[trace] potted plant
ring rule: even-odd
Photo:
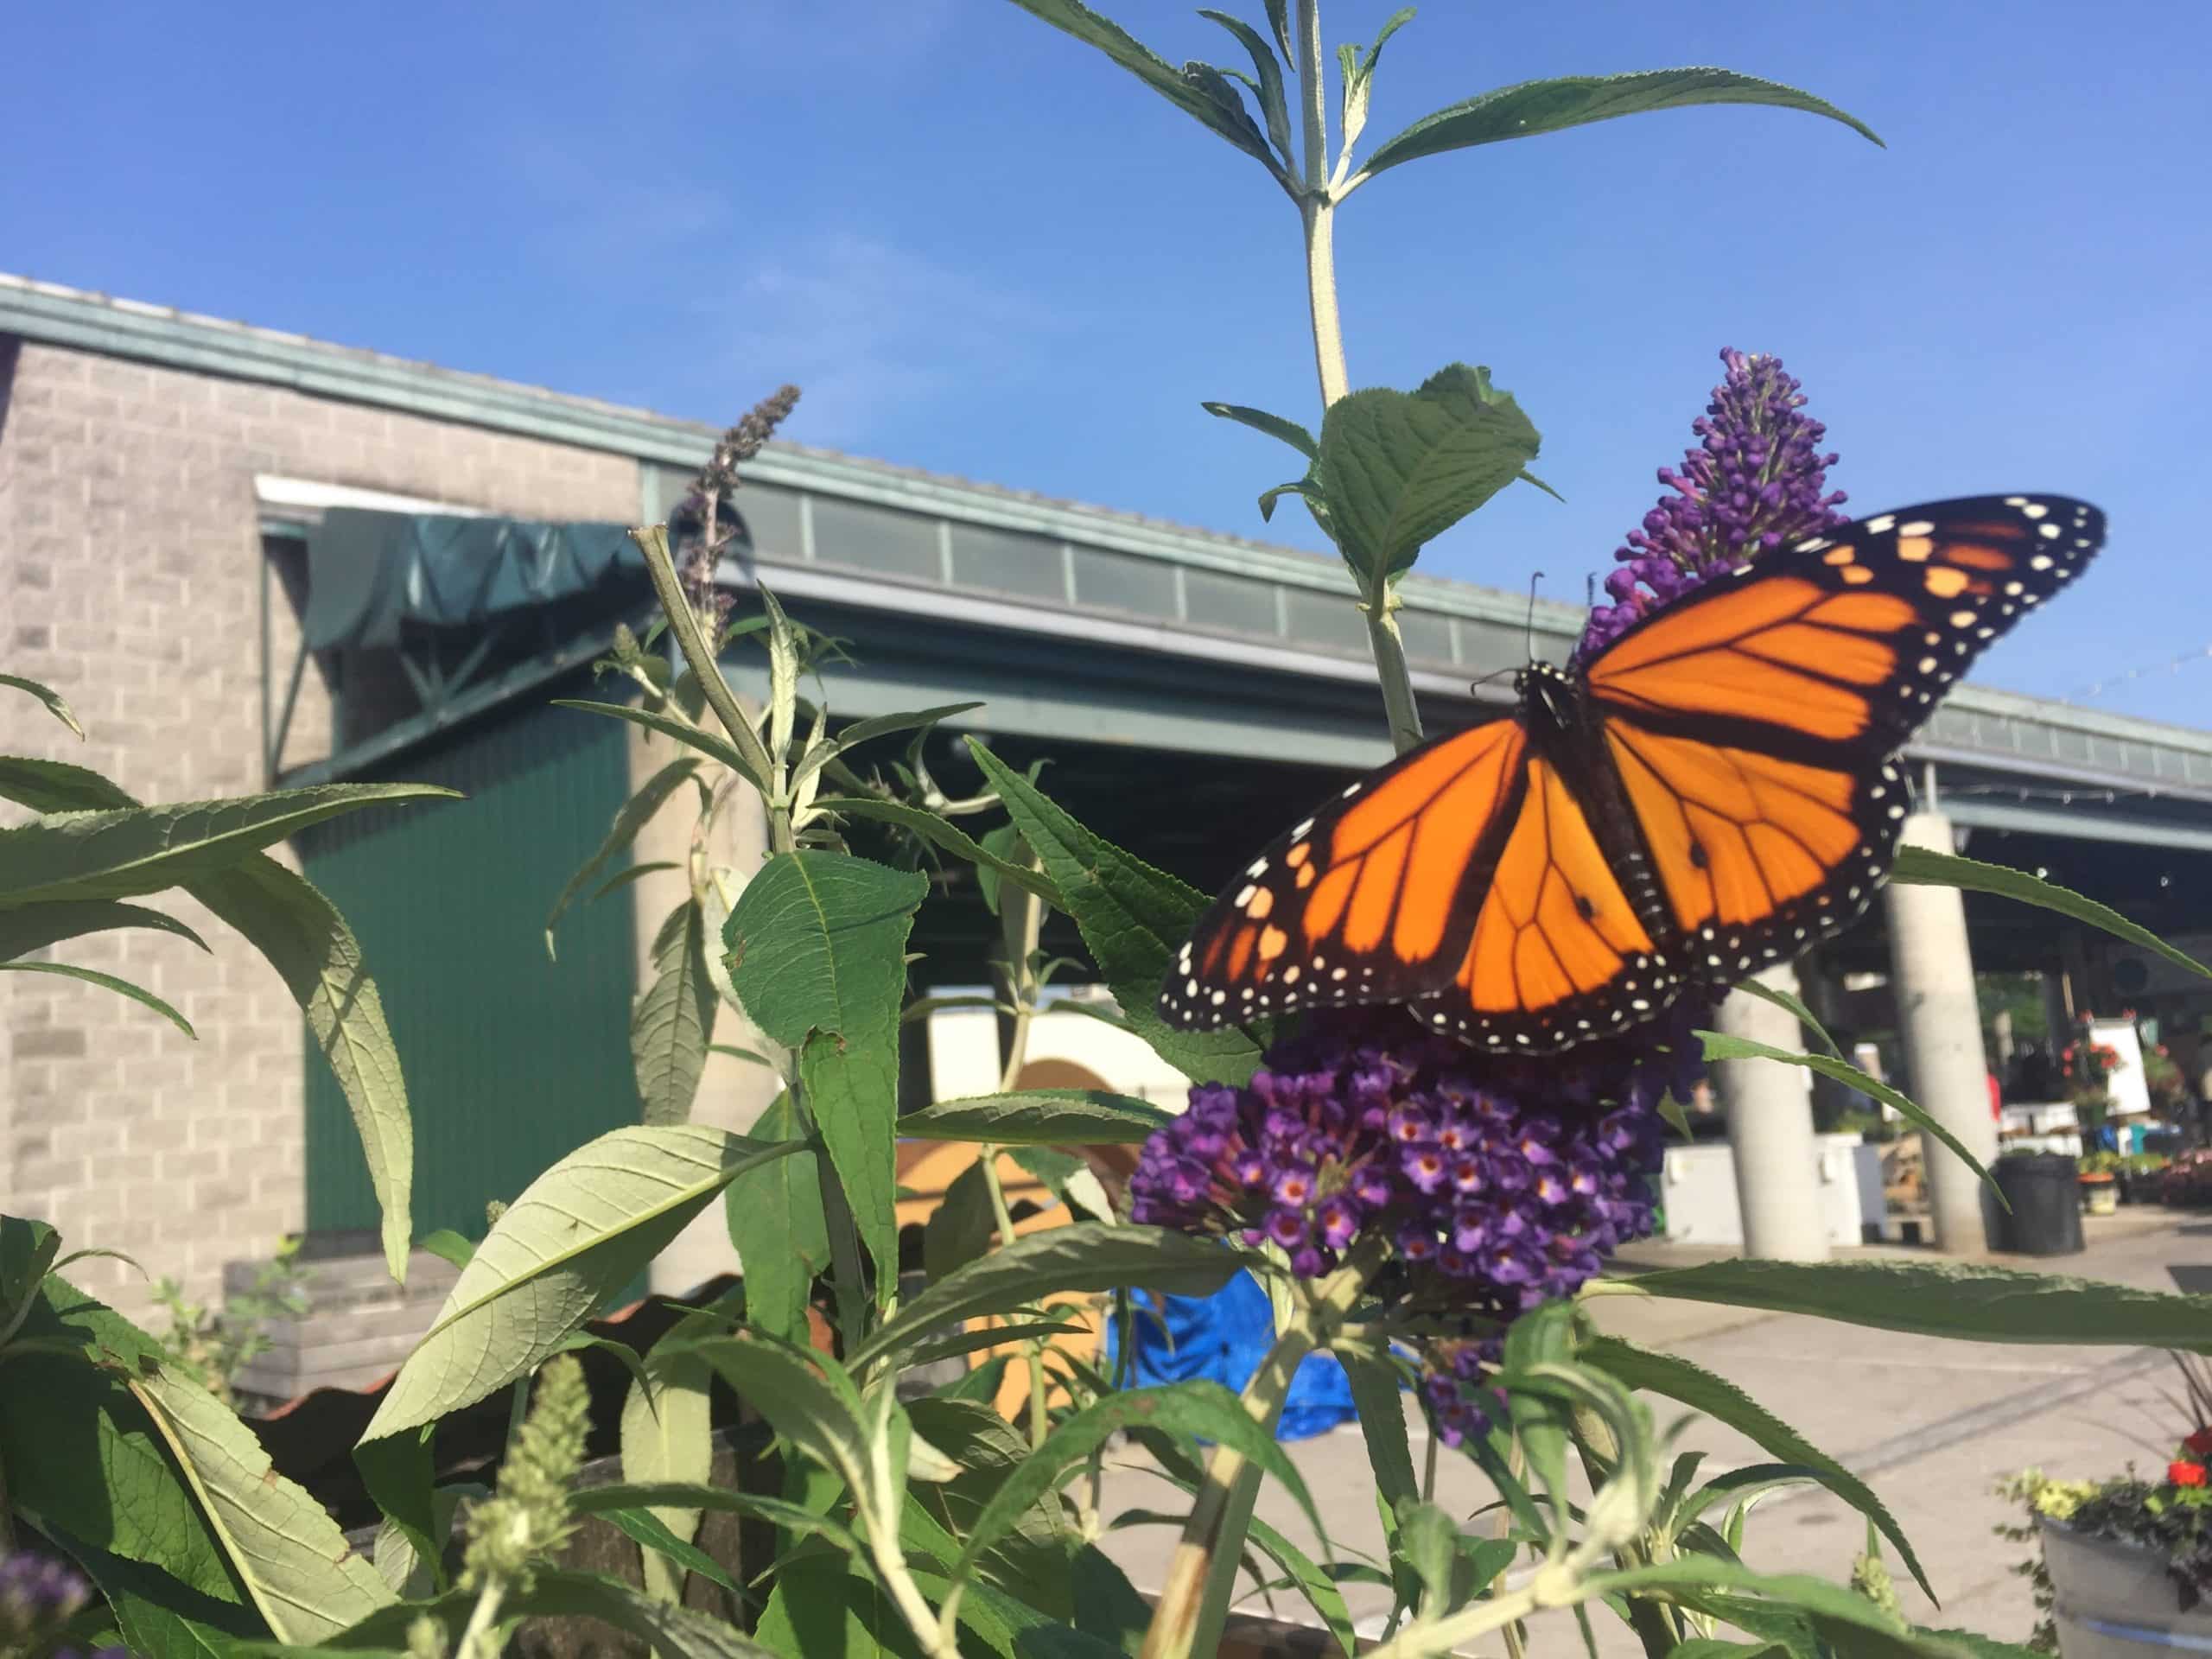
[[[2212,1651],[2212,1370],[2202,1361],[2177,1355],[2193,1424],[2160,1478],[2146,1479],[2133,1472],[2102,1481],[2058,1481],[2031,1470],[2003,1487],[2029,1510],[2030,1525],[2000,1529],[2007,1536],[2039,1541],[2040,1560],[2026,1567],[2044,1619],[2031,1645],[2074,1659],[2119,1659],[2140,1652]]]
[[[2088,1214],[2102,1216],[2115,1213],[2119,1201],[2118,1173],[2122,1160],[2118,1154],[2101,1150],[2083,1154],[2078,1161],[2078,1179],[2083,1206]]]

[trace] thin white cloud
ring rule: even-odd
[[[736,281],[733,292],[701,308],[727,324],[725,362],[747,385],[796,381],[805,393],[791,435],[806,442],[841,447],[866,442],[886,412],[942,395],[951,387],[1013,384],[1026,375],[1041,342],[1065,321],[1041,302],[969,270],[851,230],[836,230],[783,243],[764,251]]]

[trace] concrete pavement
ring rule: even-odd
[[[1983,1344],[1873,1331],[1813,1319],[1618,1296],[1592,1304],[1605,1329],[1643,1345],[1671,1351],[1731,1380],[1873,1487],[1912,1541],[1943,1605],[1932,1606],[1885,1547],[1908,1616],[1920,1623],[2021,1641],[2034,1622],[2028,1586],[2013,1573],[2023,1548],[1993,1535],[2010,1508],[1992,1489],[1999,1479],[2032,1465],[2058,1477],[2087,1478],[2161,1465],[2180,1433],[2171,1361],[2150,1350]],[[1993,1255],[1982,1260],[2152,1289],[2204,1290],[2212,1278],[2212,1218],[2132,1208],[2111,1217],[2085,1217],[2086,1253],[2044,1261]],[[1744,1554],[1755,1568],[1842,1579],[1863,1545],[1864,1524],[1846,1504],[1818,1491],[1769,1498],[1751,1516]],[[1382,1537],[1363,1440],[1355,1424],[1289,1447],[1323,1512],[1338,1558],[1379,1554]],[[1100,1508],[1107,1521],[1134,1509],[1181,1514],[1188,1502],[1128,1452],[1109,1472]],[[1150,1526],[1109,1534],[1107,1547],[1141,1589],[1156,1588],[1175,1541],[1173,1529]],[[1708,1453],[1701,1476],[1770,1459],[1743,1437],[1707,1419],[1691,1418],[1676,1444]],[[1435,1496],[1452,1513],[1466,1517],[1495,1502],[1494,1491],[1469,1459],[1440,1447]],[[1318,1557],[1319,1545],[1294,1503],[1271,1483],[1258,1513]],[[1583,1651],[1571,1619],[1551,1619],[1531,1631],[1534,1659]],[[1621,1263],[1636,1269],[1687,1265],[1721,1253],[1645,1244]],[[1363,1633],[1376,1630],[1389,1599],[1380,1589],[1352,1584],[1345,1597]],[[1601,1611],[1592,1617],[1603,1659],[1642,1653],[1624,1626]],[[1312,1615],[1294,1595],[1276,1595],[1275,1616],[1307,1622]],[[1416,1463],[1428,1452],[1426,1427],[1408,1411]],[[1684,1414],[1669,1402],[1653,1402],[1662,1430]],[[1930,1254],[1872,1248],[1847,1256]]]

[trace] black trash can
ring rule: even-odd
[[[2084,1249],[2076,1160],[2062,1154],[2024,1154],[2003,1156],[1993,1166],[1993,1175],[2011,1211],[2003,1219],[2006,1249],[2035,1256],[2079,1253]]]

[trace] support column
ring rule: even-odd
[[[1746,1255],[1761,1259],[1819,1262],[1829,1257],[1811,1106],[1810,1071],[1765,1058],[1717,1062],[1715,1084],[1726,1108]],[[1804,1044],[1799,1021],[1784,1009],[1736,991],[1724,1001],[1717,1015],[1718,1028],[1726,1033],[1789,1051]],[[1767,969],[1757,977],[1771,988],[1795,995],[1798,983],[1793,967],[1784,963]]]
[[[1996,1156],[1998,1137],[1987,1100],[1987,1070],[1961,893],[1951,887],[1892,884],[1885,890],[1892,963],[1891,984],[1914,1099],[1986,1165]],[[1947,1251],[1975,1255],[1988,1248],[1986,1186],[1966,1165],[1930,1137],[1923,1135],[1923,1160],[1936,1244]],[[1906,818],[1902,842],[1948,855],[1954,846],[1950,822],[1940,814],[1922,811]]]

